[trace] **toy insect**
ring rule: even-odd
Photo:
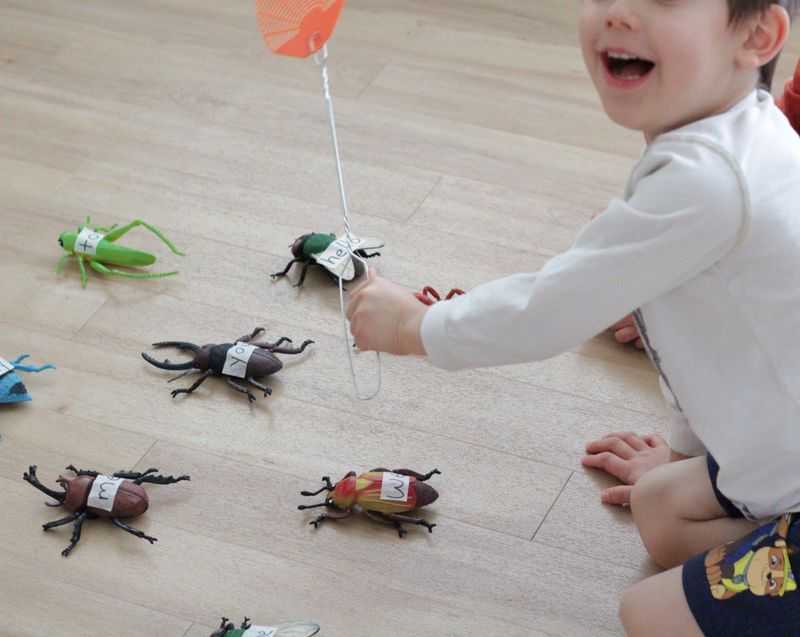
[[[136,279],[153,279],[176,275],[177,271],[158,273],[120,270],[109,266],[142,267],[152,265],[157,259],[152,254],[116,244],[115,242],[135,227],[142,226],[157,236],[176,255],[185,256],[155,227],[139,219],[135,220],[124,226],[119,227],[115,225],[108,228],[90,226],[91,221],[88,216],[85,224],[78,227],[76,232],[64,232],[59,237],[58,242],[65,251],[58,263],[56,269],[57,273],[61,273],[67,260],[74,257],[79,264],[82,287],[86,287],[88,279],[86,263],[98,273]]]
[[[173,341],[153,343],[154,348],[172,347],[193,353],[193,359],[184,363],[171,363],[168,359],[161,362],[155,360],[146,353],[142,353],[143,359],[157,368],[174,371],[189,370],[170,380],[171,382],[189,374],[200,373],[201,377],[188,388],[175,389],[171,393],[173,398],[180,394],[191,394],[211,375],[224,376],[228,384],[236,391],[247,395],[250,402],[254,402],[257,398],[239,380],[243,380],[263,391],[265,397],[271,395],[272,389],[254,379],[274,374],[283,368],[283,363],[274,353],[289,354],[301,354],[314,341],[306,340],[297,348],[280,346],[285,342],[293,342],[288,337],[282,337],[274,343],[251,343],[252,339],[262,332],[265,328],[258,327],[249,335],[242,336],[235,343],[209,344],[201,346],[186,342]]]
[[[209,637],[312,637],[320,631],[320,626],[312,623],[295,622],[285,623],[275,626],[260,626],[252,625],[249,618],[245,617],[239,628],[236,628],[234,624],[223,616],[221,626]]]
[[[35,465],[30,465],[28,472],[23,473],[23,479],[58,502],[55,504],[45,503],[49,506],[62,506],[70,512],[69,516],[42,525],[45,531],[73,522],[73,531],[70,543],[62,552],[63,557],[68,556],[80,540],[82,525],[86,520],[100,517],[110,519],[113,525],[152,544],[158,540],[122,521],[140,516],[149,508],[149,496],[141,485],[145,483],[165,485],[191,480],[187,474],[178,477],[154,475],[159,469],[151,468],[141,473],[121,471],[108,475],[103,475],[95,471],[78,470],[71,464],[65,469],[74,473],[75,477],[67,477],[59,476],[57,482],[65,491],[57,492],[43,485],[37,478]]]
[[[54,365],[46,364],[39,367],[23,365],[18,364],[30,356],[27,354],[22,354],[12,362],[6,361],[0,357],[0,404],[7,404],[28,401],[32,400],[27,389],[16,371],[36,373],[49,369],[55,369]]]
[[[293,287],[299,287],[303,285],[308,269],[312,265],[319,265],[332,275],[335,281],[339,277],[348,282],[363,275],[365,269],[363,263],[357,258],[352,258],[349,252],[346,237],[337,238],[335,234],[308,233],[300,236],[290,246],[294,258],[287,264],[283,271],[277,272],[270,275],[273,281],[286,276],[295,263],[303,264],[299,281]],[[350,246],[355,256],[365,259],[380,256],[380,252],[369,253],[368,251],[383,247],[384,243],[377,239],[351,237]]]
[[[408,469],[389,470],[384,468],[377,468],[357,476],[356,472],[352,471],[346,474],[336,485],[332,485],[328,476],[321,477],[325,485],[316,492],[301,491],[302,496],[314,496],[326,491],[330,493],[324,502],[312,505],[299,505],[298,509],[303,510],[319,507],[326,507],[328,511],[308,523],[317,528],[325,519],[342,519],[350,516],[355,509],[362,510],[369,518],[382,524],[394,526],[401,538],[408,532],[402,527],[403,523],[413,524],[426,527],[430,533],[436,525],[422,519],[403,514],[428,505],[437,500],[438,492],[425,482],[433,476],[441,473],[437,468],[424,475]]]
[[[415,292],[415,297],[421,302],[429,306],[442,300],[441,296],[435,288],[426,285],[420,292]],[[444,300],[449,300],[455,296],[464,295],[464,291],[458,288],[454,288],[449,291]]]

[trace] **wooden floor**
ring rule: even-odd
[[[441,373],[420,360],[382,358],[383,392],[371,403],[354,400],[342,339],[337,289],[316,274],[299,290],[267,276],[288,261],[288,243],[300,233],[341,228],[336,183],[317,69],[312,61],[272,57],[257,32],[252,3],[208,0],[0,0],[0,355],[10,359],[23,351],[59,370],[25,377],[35,402],[0,410],[0,636],[208,637],[223,614],[267,624],[292,619],[318,620],[326,637],[595,636],[622,635],[615,613],[621,591],[652,571],[627,513],[600,506],[597,492],[608,481],[579,467],[584,442],[613,430],[664,431],[665,415],[653,373],[642,354],[616,346],[607,335],[545,363],[454,374]],[[555,0],[350,0],[330,47],[331,74],[355,233],[386,239],[380,272],[410,288],[470,286],[516,271],[533,270],[569,245],[577,230],[621,188],[642,142],[606,120],[583,70],[574,32],[576,4]],[[201,343],[231,340],[261,324],[271,337],[312,338],[316,344],[273,379],[274,395],[253,405],[213,378],[189,398],[172,400],[166,374],[147,366],[138,355],[153,341],[179,339]],[[154,466],[170,474],[191,473],[191,483],[149,488],[152,509],[134,524],[160,539],[153,547],[100,521],[90,522],[73,556],[61,558],[70,527],[43,533],[40,525],[63,515],[20,478],[30,463],[49,484],[69,464],[106,471]],[[415,528],[405,537],[356,519],[314,530],[296,507],[321,478],[382,465],[442,470],[432,483],[442,494],[426,516],[438,525],[433,535]],[[176,258],[143,229],[124,241],[157,252],[156,270],[181,269],[179,277],[147,282],[104,279],[93,273],[84,291],[74,263],[57,276],[58,235],[89,216],[104,226],[141,218],[161,227],[189,256]],[[374,357],[359,356],[358,376],[367,389],[377,376]],[[778,75],[785,78],[799,52],[796,37]]]

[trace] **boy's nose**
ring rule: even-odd
[[[609,6],[606,18],[606,28],[610,29],[629,30],[637,30],[639,26],[638,19],[634,13],[630,9],[628,2],[621,0],[616,0]]]

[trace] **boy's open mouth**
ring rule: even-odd
[[[622,80],[637,80],[649,74],[655,66],[654,62],[628,53],[605,51],[602,52],[603,63],[610,74],[615,78]]]

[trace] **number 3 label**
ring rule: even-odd
[[[253,352],[257,349],[255,346],[244,343],[238,342],[228,350],[225,363],[223,370],[223,374],[244,379],[246,375],[247,364]]]
[[[409,493],[410,477],[385,471],[382,478],[380,499],[389,501],[408,502]]]
[[[110,512],[113,508],[114,503],[118,489],[123,481],[123,478],[102,475],[98,475],[94,481],[87,502],[87,506],[104,510]]]

